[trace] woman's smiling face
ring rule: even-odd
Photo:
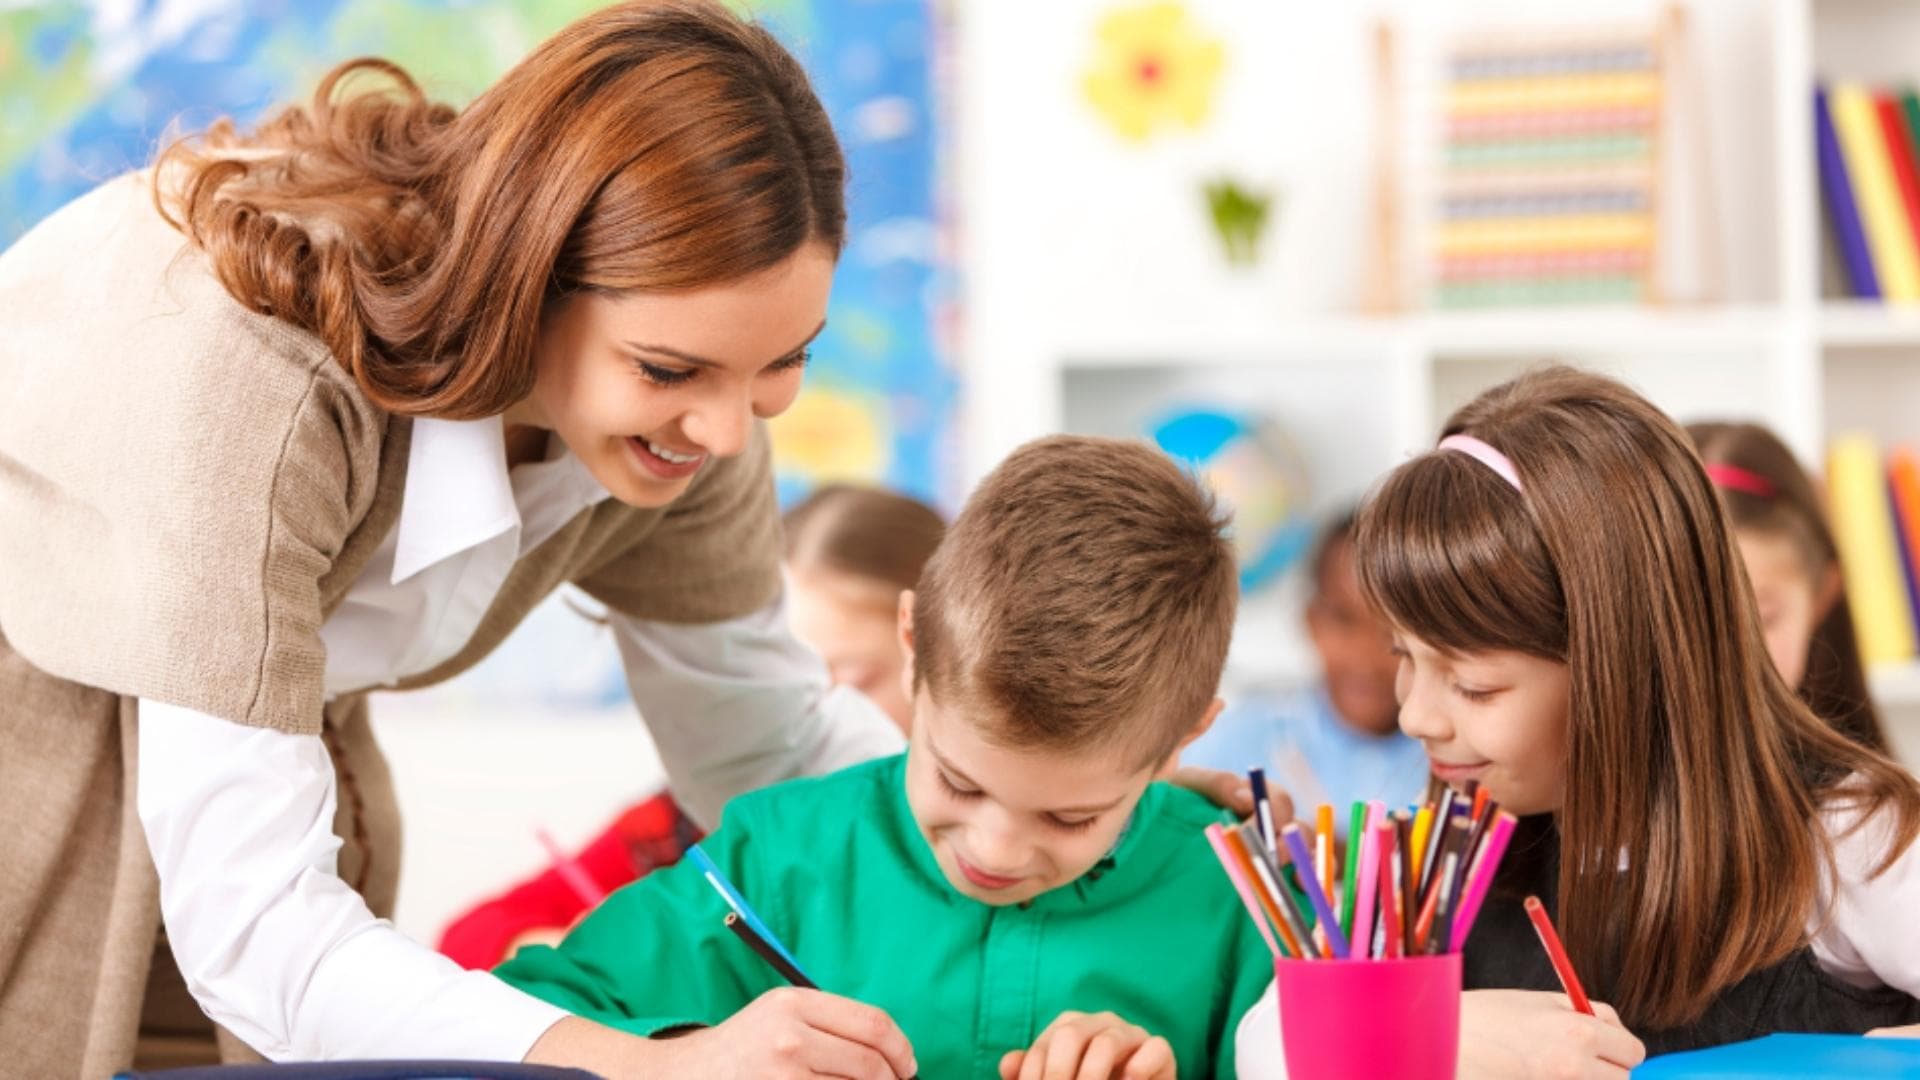
[[[737,281],[681,292],[639,293],[582,292],[553,303],[542,323],[533,391],[507,413],[506,423],[552,430],[614,497],[633,506],[658,507],[675,500],[709,458],[737,455],[748,446],[754,419],[776,417],[792,404],[799,391],[809,343],[823,328],[834,268],[832,251],[812,243],[770,268]]]

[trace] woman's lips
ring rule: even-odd
[[[669,461],[654,452],[648,445],[646,440],[638,437],[627,437],[626,442],[634,457],[650,472],[662,479],[672,480],[685,478],[698,471],[706,459],[704,454],[690,462],[677,462]]]

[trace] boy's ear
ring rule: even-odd
[[[1163,779],[1169,776],[1179,768],[1181,752],[1189,745],[1207,732],[1223,710],[1225,703],[1223,699],[1215,697],[1195,724],[1181,740],[1156,773],[1156,779]]]
[[[901,675],[904,693],[909,703],[915,698],[914,675],[913,607],[915,594],[912,590],[902,590],[898,601],[897,626],[899,644],[905,660]]]

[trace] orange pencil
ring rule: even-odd
[[[1525,909],[1574,1008],[1587,1015],[1596,1015],[1582,987],[1553,925],[1538,897],[1530,895],[1524,901]]]
[[[1255,868],[1253,856],[1248,850],[1242,838],[1236,830],[1223,830],[1224,840],[1231,855],[1241,867],[1247,879],[1253,886],[1253,892],[1281,938],[1290,956],[1303,958],[1307,956],[1263,882],[1263,876]]]
[[[1337,878],[1334,866],[1333,829],[1333,807],[1323,803],[1318,806],[1316,816],[1316,864],[1315,871],[1321,882],[1323,893],[1333,905],[1338,903],[1334,884]]]

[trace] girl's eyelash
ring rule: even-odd
[[[1468,701],[1477,703],[1486,701],[1494,696],[1492,691],[1474,690],[1456,686],[1456,692]]]
[[[811,349],[803,349],[796,353],[771,365],[769,370],[778,371],[784,371],[806,367],[810,361],[811,355]]]
[[[666,386],[680,385],[690,380],[695,376],[697,369],[671,369],[635,358],[634,363],[643,376],[657,385]]]

